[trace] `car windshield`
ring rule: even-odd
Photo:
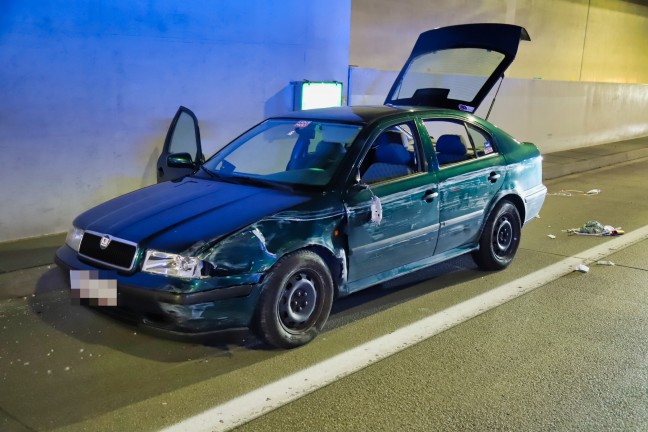
[[[213,174],[234,180],[247,180],[259,182],[274,182],[295,185],[322,186],[328,184],[350,146],[361,129],[359,125],[292,119],[274,119],[263,122],[241,136],[217,153],[204,164],[204,168]]]

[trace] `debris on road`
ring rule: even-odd
[[[611,261],[603,260],[601,261],[596,262],[597,265],[611,266],[615,266],[615,263]]]
[[[548,237],[552,239],[555,239],[556,237],[556,236],[552,234],[548,234]]]
[[[570,190],[560,190],[559,192],[553,193],[547,193],[547,195],[558,196],[564,196],[568,197],[578,195],[588,196],[597,195],[601,193],[603,191],[600,189],[592,189],[588,191]]]
[[[578,228],[572,228],[561,231],[566,232],[569,234],[596,236],[616,236],[624,234],[624,231],[620,227],[616,228],[610,225],[604,225],[600,222],[593,220],[588,221],[582,226]]]
[[[576,266],[575,270],[582,273],[586,273],[589,271],[589,267],[583,264],[580,264]]]

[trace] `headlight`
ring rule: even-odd
[[[174,277],[198,279],[208,277],[210,264],[195,257],[189,257],[148,249],[146,253],[142,271]]]
[[[66,243],[69,247],[78,252],[84,234],[84,230],[79,229],[73,226],[69,231],[66,238]]]

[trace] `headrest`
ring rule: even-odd
[[[446,134],[448,135],[441,135],[438,139],[436,143],[436,151],[445,154],[465,155],[467,152],[465,145],[463,144],[462,137],[459,135]]]
[[[385,144],[377,146],[376,151],[375,158],[377,162],[392,164],[407,165],[410,161],[411,156],[409,152],[405,148],[402,144]]]
[[[344,147],[341,143],[328,141],[320,141],[317,145],[315,151],[316,153],[321,154],[331,155],[336,154],[340,154],[340,155],[344,153]]]

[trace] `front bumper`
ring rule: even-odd
[[[97,270],[103,276],[117,281],[117,306],[96,306],[97,309],[136,324],[148,327],[155,331],[174,336],[204,336],[222,332],[233,333],[248,331],[260,292],[260,283],[230,286],[195,292],[180,293],[161,290],[159,286],[165,286],[164,282],[170,279],[163,276],[143,274],[123,275],[113,271],[104,270],[79,260],[75,251],[65,244],[56,251],[55,261],[70,284],[70,270]],[[138,284],[128,283],[134,279]]]

